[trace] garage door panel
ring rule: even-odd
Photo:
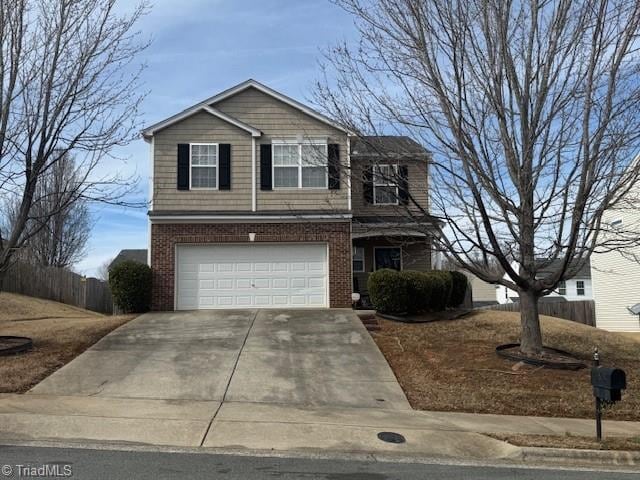
[[[221,245],[179,246],[177,250],[177,309],[269,307],[304,306],[324,307],[327,303],[327,271],[326,244],[253,244],[249,245]]]
[[[273,289],[288,289],[289,287],[289,279],[285,278],[274,278],[273,283]]]

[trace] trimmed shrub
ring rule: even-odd
[[[409,291],[407,278],[401,272],[390,269],[381,269],[370,274],[367,283],[367,287],[371,302],[378,311],[391,314],[405,313],[409,311]]]
[[[445,309],[449,303],[451,295],[453,281],[450,272],[444,271],[434,270],[428,273],[431,276],[433,284],[433,293],[430,304],[430,310],[435,311],[440,311]]]
[[[452,285],[452,289],[450,297],[448,307],[457,307],[461,305],[464,301],[466,294],[468,286],[468,281],[466,276],[462,273],[458,271],[451,271]]]
[[[141,313],[149,310],[151,301],[151,287],[152,279],[151,268],[145,264],[129,260],[127,260],[113,267],[109,272],[109,285],[115,304],[126,313]]]
[[[425,311],[429,309],[433,292],[434,283],[429,273],[425,272],[411,271],[410,270],[401,272],[407,281],[408,295],[409,298],[408,313],[416,313]]]
[[[367,285],[371,301],[377,310],[384,313],[418,313],[428,311],[441,311],[449,307],[456,307],[463,303],[468,286],[466,276],[459,272],[434,270],[426,272],[413,271],[409,270],[401,272],[389,269],[383,269],[372,273],[369,277]]]

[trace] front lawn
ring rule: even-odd
[[[0,393],[23,393],[80,354],[108,333],[135,317],[134,315],[108,316],[51,301],[7,293],[0,293],[0,335],[25,336],[33,338],[34,347],[31,351],[13,356],[0,356]]]
[[[514,369],[514,363],[496,356],[495,348],[498,344],[517,342],[519,335],[519,313],[482,310],[460,319],[419,324],[409,324],[380,319],[381,330],[371,334],[392,367],[413,408],[423,410],[522,415],[593,418],[593,401],[589,368],[576,371],[565,371],[526,366]],[[634,339],[623,334],[607,332],[573,322],[550,317],[541,317],[545,345],[567,351],[589,364],[594,346],[599,347],[603,365],[620,367],[626,371],[628,388],[623,395],[623,400],[604,413],[605,419],[640,420],[640,344]]]

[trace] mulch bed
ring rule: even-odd
[[[18,354],[29,350],[33,347],[33,343],[31,339],[27,337],[9,336],[0,336],[0,356]]]

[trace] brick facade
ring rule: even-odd
[[[326,242],[329,246],[329,300],[331,308],[350,307],[352,288],[351,237],[350,222],[317,223],[270,223],[236,224],[225,223],[215,224],[153,224],[151,234],[151,263],[153,277],[152,310],[174,310],[174,282],[175,253],[177,244],[237,243],[249,243],[249,232],[256,233],[255,242]]]

